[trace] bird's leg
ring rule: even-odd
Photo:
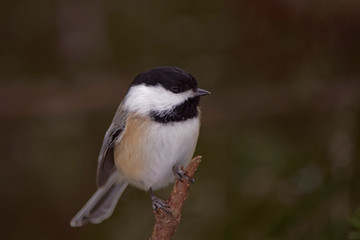
[[[194,179],[188,176],[187,177],[187,172],[183,171],[184,170],[180,167],[176,165],[174,165],[172,169],[173,172],[177,179],[182,182],[183,180],[184,179],[191,183],[194,183],[195,181]]]
[[[168,204],[163,200],[155,196],[151,187],[149,190],[151,197],[152,202],[152,206],[153,210],[155,210],[158,214],[158,209],[161,209],[165,211],[166,213],[171,214],[170,208]]]

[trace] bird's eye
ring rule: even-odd
[[[178,86],[173,86],[170,90],[174,93],[179,93],[181,90],[182,89]]]

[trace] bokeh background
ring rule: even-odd
[[[174,65],[191,72],[197,79],[201,87],[214,93],[202,101],[203,116],[201,134],[196,153],[204,157],[184,209],[182,221],[174,239],[234,239],[255,240],[296,239],[319,240],[360,239],[360,164],[359,157],[360,137],[360,2],[355,0],[321,1],[299,0],[260,0],[124,1],[108,0],[71,1],[18,0],[1,2],[0,109],[1,154],[0,181],[0,239],[146,239],[150,236],[154,221],[149,194],[131,187],[126,190],[113,216],[102,224],[73,229],[69,227],[69,221],[95,190],[95,175],[97,155],[105,132],[117,107],[134,76],[147,69],[163,65]],[[167,188],[157,193],[165,199],[171,188]]]

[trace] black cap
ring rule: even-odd
[[[150,86],[154,86],[161,85],[166,89],[171,91],[175,93],[179,93],[184,92],[190,89],[197,90],[197,82],[195,78],[189,73],[179,68],[175,67],[167,66],[162,66],[164,67],[159,67],[148,70],[137,75],[131,85],[132,86],[143,84]]]

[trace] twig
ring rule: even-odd
[[[189,190],[190,182],[184,179],[182,181],[176,180],[171,194],[166,202],[169,205],[171,214],[167,213],[159,208],[158,212],[154,211],[155,219],[156,219],[152,235],[150,240],[169,240],[173,235],[177,229],[179,223],[181,218],[181,214],[182,208],[186,199],[188,195]],[[193,178],[198,166],[201,161],[202,156],[198,156],[193,158],[185,170],[188,176],[191,180]]]

